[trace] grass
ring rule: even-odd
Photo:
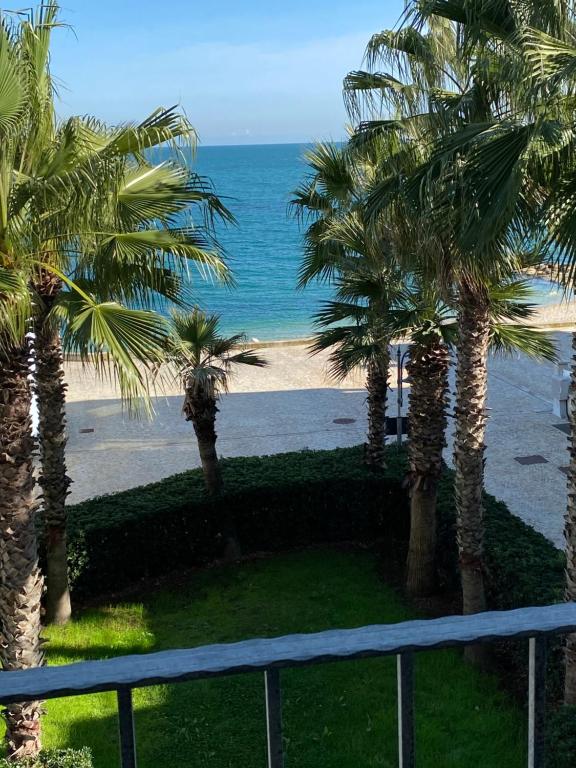
[[[379,579],[376,558],[366,553],[325,550],[287,554],[234,567],[210,570],[191,576],[173,588],[144,596],[141,602],[89,609],[68,627],[49,629],[49,663],[60,664],[87,659],[267,636],[400,621],[415,617],[400,597]],[[282,672],[287,763],[292,768],[397,767],[395,659],[375,659],[340,663]],[[191,764],[198,768],[258,768],[265,765],[263,676],[254,674],[135,691],[137,738],[140,768],[174,768]],[[498,686],[496,680],[467,667],[456,650],[419,655],[416,670],[417,760],[420,767],[469,768],[500,765],[513,768],[525,765],[525,716]],[[45,723],[45,747],[91,746],[97,768],[118,766],[114,695],[105,694],[48,702]]]

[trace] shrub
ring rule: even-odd
[[[222,551],[218,522],[225,508],[233,511],[238,537],[244,552],[269,551],[317,543],[350,540],[372,540],[390,533],[392,520],[398,531],[407,526],[406,499],[401,483],[403,456],[392,455],[389,469],[383,472],[369,470],[362,464],[360,447],[327,451],[306,451],[261,457],[232,458],[221,462],[225,491],[215,501],[206,496],[201,470],[193,470],[141,488],[98,498],[70,507],[68,532],[71,580],[77,597],[87,598],[127,586],[141,578],[165,574],[168,569],[174,570],[201,565],[216,559]]]
[[[546,764],[548,768],[573,768],[576,751],[576,707],[566,707],[560,709],[549,718],[546,734],[548,746],[547,750],[548,758]]]
[[[192,470],[143,487],[93,499],[69,508],[69,543],[71,576],[77,596],[93,596],[128,585],[141,578],[165,574],[167,570],[196,566],[212,561],[222,553],[218,522],[224,509],[232,510],[243,552],[274,551],[296,546],[349,540],[362,541],[384,540],[392,547],[405,547],[409,531],[408,501],[403,485],[406,466],[406,452],[393,449],[388,453],[388,468],[380,472],[363,466],[360,446],[326,451],[305,451],[268,456],[232,458],[221,462],[225,490],[216,501],[206,496],[201,470]],[[491,608],[500,609],[547,604],[563,600],[564,556],[553,544],[510,512],[505,504],[485,494],[485,556],[488,597]],[[447,468],[440,484],[438,498],[439,563],[444,581],[455,586],[458,582],[453,472]]]
[[[38,758],[21,761],[16,764],[0,757],[0,768],[15,768],[15,764],[19,768],[93,768],[92,756],[89,750],[85,748],[80,750],[60,750],[42,751]]]

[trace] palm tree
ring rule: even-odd
[[[316,324],[321,328],[309,349],[313,355],[330,349],[328,362],[330,375],[338,381],[342,381],[356,369],[366,370],[367,409],[367,441],[365,445],[364,458],[366,465],[375,469],[385,467],[385,440],[387,432],[386,409],[391,336],[386,324],[387,314],[390,310],[392,285],[389,279],[389,270],[378,265],[360,262],[354,270],[344,271],[335,282],[336,300],[326,302],[316,317]]]
[[[50,252],[50,263],[67,273],[102,302],[117,300],[146,307],[163,300],[181,302],[181,275],[189,272],[188,264],[196,262],[225,280],[228,276],[218,245],[211,234],[211,218],[216,215],[226,220],[231,218],[205,180],[193,174],[174,158],[154,165],[134,153],[134,144],[125,143],[116,157],[117,170],[108,196],[99,198],[100,210],[94,205],[92,215],[110,230],[81,243],[66,243]],[[62,625],[71,617],[71,605],[67,574],[66,515],[65,503],[70,482],[66,471],[65,392],[61,327],[52,311],[56,303],[73,298],[65,283],[56,273],[43,269],[35,286],[40,302],[35,321],[34,359],[35,369],[33,384],[38,406],[41,471],[39,482],[43,490],[43,517],[45,529],[47,577],[46,619]],[[158,113],[155,120],[148,120],[144,126],[131,127],[135,140],[149,148],[160,142],[174,141],[185,133],[194,141],[193,129],[183,125],[176,115]],[[80,130],[75,120],[73,133],[74,153],[83,158],[90,153],[93,142],[98,140],[100,153],[116,132],[94,124],[90,132]],[[204,217],[204,226],[194,225],[190,208],[196,208]],[[66,140],[63,136],[70,127],[69,121],[56,136],[56,143]],[[160,131],[159,118],[165,123]],[[149,133],[155,121],[154,133]]]
[[[70,121],[58,130],[55,126],[48,60],[51,30],[57,25],[57,6],[53,2],[16,21],[5,14],[0,17],[0,227],[0,583],[1,663],[6,671],[42,665],[44,659],[40,635],[43,580],[38,563],[35,486],[32,468],[33,441],[30,422],[30,358],[36,355],[26,336],[31,321],[45,314],[37,344],[46,343],[41,333],[60,324],[64,348],[79,352],[85,360],[94,359],[98,370],[112,368],[124,397],[132,404],[149,395],[145,367],[158,364],[163,357],[168,330],[166,321],[152,311],[128,309],[109,297],[103,300],[96,262],[92,262],[91,279],[73,280],[66,272],[67,259],[77,259],[79,271],[83,255],[106,252],[106,245],[126,239],[113,226],[102,200],[109,199],[129,153],[144,162],[142,151],[164,140],[191,135],[190,125],[172,110],[157,113],[140,126],[127,125],[104,133],[95,130],[93,121]],[[5,713],[9,754],[18,758],[36,754],[41,747],[40,728],[41,702],[9,705]],[[133,233],[131,253],[133,266],[143,269],[145,250],[162,250],[167,241],[157,234]],[[186,250],[188,235],[178,234],[179,247]],[[36,290],[45,290],[44,302]]]
[[[459,10],[441,1],[409,4],[405,24],[399,31],[386,31],[374,36],[367,50],[370,64],[382,61],[392,65],[401,78],[378,72],[355,72],[345,81],[349,102],[360,117],[359,103],[367,105],[370,119],[361,121],[357,141],[366,141],[384,132],[396,132],[405,147],[395,178],[385,177],[373,189],[367,201],[368,214],[381,216],[398,195],[418,213],[422,224],[438,242],[435,273],[447,288],[457,289],[459,323],[456,387],[455,482],[464,613],[470,613],[485,609],[483,569],[483,516],[482,501],[486,416],[487,360],[491,336],[491,292],[494,286],[506,285],[522,267],[525,244],[534,231],[532,211],[539,196],[528,188],[514,216],[507,216],[510,208],[486,181],[490,169],[481,165],[480,151],[470,159],[471,185],[462,183],[469,167],[463,164],[465,152],[483,131],[489,132],[520,98],[510,78],[516,67],[517,54],[508,55],[499,48],[499,39],[491,49],[474,36],[467,36],[460,25],[471,5],[486,12],[485,20],[494,25],[493,14],[502,11],[501,4],[465,3]],[[522,151],[522,133],[517,132],[508,153],[502,151],[494,131],[492,173],[505,175],[506,169]],[[374,119],[374,112],[384,106],[389,110],[384,119]],[[521,165],[513,167],[518,178],[522,173]],[[478,190],[486,195],[478,205]]]
[[[418,15],[424,19],[438,14],[459,25],[461,35],[483,60],[506,61],[506,80],[511,96],[489,120],[473,124],[455,133],[447,147],[437,153],[438,168],[458,163],[462,200],[468,212],[461,232],[463,240],[485,247],[504,238],[507,231],[516,228],[535,232],[544,231],[549,248],[547,257],[556,260],[566,286],[574,287],[576,252],[574,204],[575,174],[574,155],[576,113],[573,101],[576,42],[573,4],[545,0],[520,4],[463,0],[457,6],[442,2],[432,2],[421,5]],[[567,563],[566,599],[576,602],[576,424],[571,414],[572,423],[568,499],[565,530]],[[567,638],[565,703],[576,705],[576,634]],[[576,389],[576,362],[572,371],[572,400]],[[493,77],[503,69],[493,66]],[[576,354],[576,334],[573,346]]]
[[[456,298],[445,293],[435,281],[421,273],[403,274],[404,282],[393,291],[384,273],[361,262],[355,272],[345,272],[337,282],[337,301],[326,302],[317,319],[323,329],[317,336],[311,351],[331,350],[329,361],[332,375],[341,380],[357,367],[379,358],[379,339],[388,346],[390,338],[402,338],[410,344],[408,370],[410,378],[409,412],[410,436],[408,443],[409,471],[405,481],[410,493],[410,539],[406,570],[406,589],[411,596],[422,597],[435,592],[437,564],[436,508],[437,486],[443,470],[443,451],[446,441],[448,378],[452,351],[458,339]],[[550,337],[526,325],[535,310],[529,303],[530,289],[525,280],[515,279],[488,287],[490,327],[489,346],[494,353],[509,354],[520,352],[536,358],[555,360],[555,349]],[[411,238],[417,241],[416,226]],[[373,310],[379,297],[378,311]]]
[[[405,338],[409,345],[407,370],[410,382],[409,397],[409,430],[408,451],[409,469],[406,482],[410,495],[410,536],[406,567],[406,591],[413,597],[423,597],[434,593],[437,585],[437,488],[443,469],[443,452],[446,442],[448,379],[451,362],[451,351],[456,335],[456,326],[453,308],[442,298],[434,281],[427,281],[414,274],[390,314],[390,325],[397,337]]]
[[[45,83],[43,77],[34,82],[35,73],[29,66],[29,61],[38,61],[44,75],[42,56],[55,18],[55,9],[46,6],[28,20],[15,24],[3,14],[0,19],[0,171],[3,181],[0,197],[0,537],[0,623],[2,627],[0,656],[4,670],[22,669],[42,665],[44,658],[40,636],[43,581],[38,562],[36,527],[36,507],[32,459],[34,446],[30,418],[29,351],[26,335],[32,304],[28,287],[33,269],[29,244],[39,242],[32,228],[22,237],[22,225],[34,210],[32,194],[23,195],[39,139],[49,120],[41,106]],[[9,705],[4,712],[8,750],[17,758],[36,754],[40,748],[40,729],[41,703]],[[16,189],[18,177],[21,183],[18,195]]]
[[[184,389],[183,413],[187,421],[191,421],[196,435],[206,488],[210,496],[217,496],[223,487],[216,445],[217,437],[216,430],[217,402],[222,393],[227,391],[230,377],[235,367],[241,365],[264,367],[268,363],[253,351],[242,347],[246,337],[240,334],[227,337],[222,335],[219,328],[219,315],[207,314],[197,308],[191,312],[173,311],[167,358],[177,373]],[[222,520],[227,556],[231,557],[238,553],[238,546],[235,540],[233,520]]]
[[[376,99],[390,110],[386,120],[370,121],[360,126],[362,134],[394,130],[400,124],[406,153],[411,163],[408,174],[391,180],[390,175],[372,189],[367,205],[369,214],[381,215],[401,186],[403,196],[418,212],[423,224],[441,243],[437,256],[437,273],[448,287],[457,286],[459,319],[458,360],[456,383],[455,485],[464,613],[485,610],[483,574],[483,517],[482,500],[486,415],[487,358],[490,339],[490,311],[487,285],[514,274],[518,266],[511,250],[500,247],[480,248],[474,243],[462,242],[461,231],[468,212],[462,203],[457,169],[451,165],[452,176],[434,173],[434,142],[444,150],[451,140],[452,133],[460,127],[463,131],[471,121],[490,120],[491,116],[509,96],[494,84],[493,61],[467,54],[456,29],[449,21],[432,15],[426,27],[405,26],[398,31],[381,33],[373,38],[368,49],[368,60],[390,62],[409,82],[381,73],[352,73],[346,84],[349,96],[367,94],[368,108],[373,109]],[[419,168],[413,169],[414,154],[421,157]]]
[[[402,280],[398,271],[388,265],[385,231],[367,223],[363,210],[363,202],[377,167],[374,159],[375,149],[371,147],[369,152],[351,154],[350,148],[320,143],[305,156],[312,171],[309,178],[296,190],[291,204],[301,219],[312,219],[305,233],[305,254],[300,272],[300,287],[304,287],[314,279],[326,280],[336,286],[340,299],[344,299],[348,291],[360,289],[359,283],[365,283],[365,288],[370,294],[368,313],[373,319],[360,325],[331,329],[320,335],[312,348],[313,353],[334,346],[340,351],[331,361],[332,373],[338,378],[344,377],[359,365],[366,368],[368,431],[364,457],[365,463],[374,468],[385,467],[386,407],[390,358],[390,338],[383,334],[383,323],[377,319],[384,315],[392,294]],[[327,306],[317,319],[320,325],[333,323],[339,310],[337,302]]]

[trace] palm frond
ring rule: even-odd
[[[22,343],[27,329],[27,325],[33,311],[31,296],[25,276],[17,271],[0,267],[0,353],[4,354],[9,353],[11,346]]]
[[[558,356],[557,350],[552,336],[529,326],[499,323],[492,323],[491,330],[490,347],[493,354],[509,355],[517,353],[521,353],[535,359],[545,360],[556,363]]]
[[[147,370],[157,366],[164,359],[168,328],[165,319],[153,311],[129,309],[114,302],[100,303],[72,283],[71,290],[61,294],[51,313],[63,327],[62,339],[65,353],[79,355],[83,361],[95,363],[97,375],[113,374],[118,383],[122,397],[131,410],[138,411],[141,407],[150,412],[150,385]]]
[[[18,56],[14,41],[4,21],[0,25],[0,134],[5,142],[10,131],[14,128],[26,107],[26,85],[21,73],[21,69],[18,64]]]
[[[174,106],[166,109],[160,107],[140,124],[128,124],[120,127],[111,133],[107,140],[103,145],[100,152],[107,156],[134,154],[140,156],[145,150],[168,143],[177,149],[179,140],[183,140],[189,143],[190,147],[195,148],[197,140],[196,131],[187,119]]]

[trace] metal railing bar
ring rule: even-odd
[[[397,656],[398,707],[398,730],[399,752],[399,768],[414,768],[415,764],[414,708],[414,656],[412,652],[406,652]]]
[[[265,685],[266,707],[268,763],[268,768],[283,768],[284,764],[284,755],[282,733],[282,711],[280,677],[280,673],[278,669],[265,670]]]
[[[127,687],[121,687],[117,691],[119,732],[121,768],[137,768],[136,747],[134,722],[132,698],[132,690]]]
[[[528,768],[544,768],[545,760],[545,730],[546,696],[547,642],[547,638],[529,638],[529,697],[528,756]]]
[[[117,690],[120,686],[139,687],[277,668],[294,667],[324,662],[399,654],[405,652],[466,645],[479,642],[573,632],[576,628],[576,603],[565,603],[551,606],[407,622],[391,625],[378,625],[349,630],[335,630],[314,634],[251,640],[233,644],[215,645],[186,650],[177,650],[108,659],[4,673],[0,677],[0,703],[5,703],[71,696],[109,690]]]

